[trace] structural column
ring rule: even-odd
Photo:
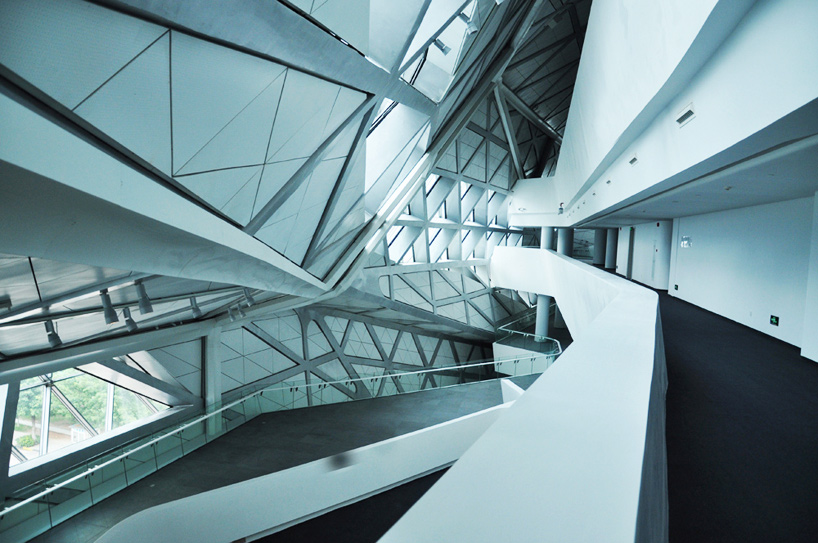
[[[20,384],[19,380],[8,384],[0,386],[0,419],[0,492],[0,504],[2,504],[8,496],[6,494],[8,474],[13,443],[13,437],[19,394]]]
[[[207,335],[203,338],[203,397],[206,411],[216,410],[219,406],[221,401],[222,386],[221,377],[221,358],[220,354],[221,340],[221,327],[216,327]],[[209,418],[206,425],[208,435],[220,434],[222,427],[222,417],[217,415]]]
[[[556,246],[556,235],[554,227],[541,227],[540,245],[540,249],[555,250]]]
[[[596,266],[603,266],[605,263],[607,236],[607,229],[595,229],[594,242],[593,265]]]
[[[557,252],[572,258],[573,252],[574,232],[573,228],[559,228],[558,231]]]
[[[605,269],[615,269],[616,267],[617,248],[618,236],[618,230],[615,228],[609,228],[607,231],[607,241],[605,255],[605,261],[604,265]]]
[[[573,253],[574,231],[573,228],[558,228],[557,252],[566,256],[572,257]],[[561,313],[558,304],[555,309],[554,324],[555,328],[565,328],[567,327]]]
[[[543,342],[550,332],[550,314],[551,296],[539,295],[537,297],[535,332],[535,341]],[[541,230],[540,242],[541,240],[540,249],[552,250],[554,243],[554,228],[550,227],[543,227]]]

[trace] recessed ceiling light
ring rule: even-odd
[[[727,186],[723,189],[726,191],[728,191],[732,189],[734,187],[732,186]]]

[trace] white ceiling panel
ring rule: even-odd
[[[172,32],[171,41],[173,136],[173,164],[177,174],[190,160],[260,95],[285,71],[284,67],[268,61],[176,32]]]
[[[283,70],[271,83],[240,112],[182,167],[180,173],[208,171],[220,168],[263,164],[270,135],[286,74]]]
[[[165,28],[86,2],[75,0],[54,1],[48,0],[3,0],[0,4],[0,62],[72,110],[85,98],[104,83],[165,32]]]
[[[181,177],[175,179],[199,197],[235,220],[243,224],[249,220],[252,210],[256,191],[258,186],[262,168],[258,166],[254,167],[237,168]]]
[[[87,99],[76,109],[77,113],[117,141],[165,173],[171,174],[170,96],[169,87],[169,54],[170,36],[166,34],[126,66],[104,85]]]
[[[280,162],[270,163],[264,166],[264,169],[258,189],[255,205],[253,211],[253,215],[262,209],[266,203],[270,201],[273,197],[307,160],[306,158],[301,158]]]
[[[277,162],[310,156],[318,147],[365,99],[365,95],[290,69],[286,80],[268,149],[267,162]]]

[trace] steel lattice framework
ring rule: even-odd
[[[524,232],[507,225],[508,198],[518,178],[548,176],[556,164],[591,0],[540,0],[420,0],[381,7],[345,0],[218,4],[162,3],[145,0],[8,0],[0,8],[0,126],[16,141],[0,150],[0,217],[0,405],[4,406],[0,452],[0,485],[4,495],[127,441],[173,423],[206,406],[262,385],[339,381],[415,368],[457,364],[489,357],[494,328],[528,306],[517,294],[490,288],[486,263],[496,245],[520,245]],[[49,460],[29,469],[19,444],[18,406],[33,382],[43,390],[43,413],[60,403],[85,431],[84,440],[67,454],[40,449]],[[100,430],[54,380],[68,371],[136,395],[150,412],[143,423],[119,432],[108,423]],[[106,385],[105,421],[113,417],[115,392]],[[373,393],[335,384],[339,393],[359,399]],[[40,425],[48,440],[48,415]]]

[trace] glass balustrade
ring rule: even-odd
[[[86,462],[45,482],[32,485],[6,501],[0,516],[0,543],[25,541],[40,534],[257,416],[264,413],[409,393],[513,376],[528,375],[542,371],[542,352],[526,356],[403,372],[371,368],[381,373],[333,382],[282,384],[250,391],[243,397],[235,401],[209,406],[203,414],[183,423],[142,438]],[[547,356],[551,360],[560,352],[558,343]]]

